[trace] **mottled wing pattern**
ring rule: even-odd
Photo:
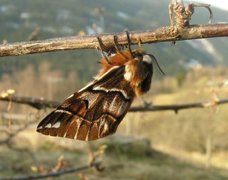
[[[44,134],[54,136],[64,137],[74,139],[89,141],[98,139],[114,133],[116,131],[117,127],[127,112],[133,100],[134,92],[129,82],[124,79],[124,66],[114,66],[102,76],[98,77],[84,88],[72,95],[63,102],[56,110],[52,112],[41,121],[37,128],[37,131]]]

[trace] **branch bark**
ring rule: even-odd
[[[86,165],[79,167],[67,169],[61,170],[56,172],[52,172],[43,174],[30,175],[26,176],[14,177],[0,177],[0,180],[23,180],[40,179],[44,179],[50,177],[58,177],[66,174],[80,172],[84,170],[89,169],[93,167],[97,168],[100,167],[101,163],[100,161],[96,161],[96,162],[91,163],[93,164]]]
[[[21,96],[6,96],[4,97],[0,96],[0,101],[15,102],[13,103],[24,104],[34,107],[33,108],[39,109],[38,110],[46,108],[55,108],[60,105],[60,103],[56,101],[51,101],[45,100],[42,98],[25,97]]]
[[[123,33],[118,33],[102,34],[90,36],[75,36],[63,38],[57,38],[37,41],[23,42],[8,44],[0,45],[0,57],[9,56],[16,56],[30,54],[48,52],[59,51],[63,50],[84,49],[93,49],[98,47],[97,35],[101,38],[104,46],[108,48],[114,46],[113,37],[115,34],[118,38],[119,45],[127,45],[128,43],[126,33],[122,32]],[[223,37],[228,36],[228,23],[224,24],[202,25],[196,25],[188,26],[182,29],[179,29],[174,26],[168,26],[159,28],[155,30],[141,31],[129,31],[130,34],[131,44],[140,44],[160,42],[169,41],[175,41],[195,39],[204,38]]]
[[[175,112],[176,113],[178,113],[178,111],[186,109],[199,108],[203,108],[212,107],[218,105],[228,104],[228,99],[222,99],[218,101],[199,102],[189,103],[181,104],[163,105],[154,105],[147,107],[138,106],[136,107],[131,107],[129,111],[132,112],[138,112],[155,111],[162,111],[171,110]]]
[[[129,108],[129,112],[140,112],[159,111],[164,111],[171,110],[177,113],[178,111],[186,109],[199,108],[203,108],[210,107],[218,105],[228,104],[228,99],[222,99],[220,100],[214,101],[216,100],[204,102],[198,102],[181,104],[161,105],[138,106],[137,106]],[[37,109],[54,108],[58,107],[60,104],[60,102],[54,101],[49,101],[47,100],[29,97],[12,96],[10,97],[1,97],[0,95],[0,101],[5,101],[17,103],[21,104],[25,104]]]

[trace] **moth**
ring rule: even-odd
[[[103,57],[100,62],[102,66],[99,72],[92,82],[88,83],[85,87],[76,92],[70,96],[58,107],[41,121],[37,127],[37,131],[46,135],[56,136],[86,141],[94,140],[108,136],[116,132],[118,126],[126,114],[131,105],[134,98],[146,92],[150,89],[151,81],[153,73],[153,66],[152,61],[155,59],[153,55],[146,53],[143,49],[139,48],[134,50],[129,49],[118,51],[114,54],[109,56],[109,62]]]

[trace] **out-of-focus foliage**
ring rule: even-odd
[[[62,138],[56,138],[44,136],[35,132],[35,125],[27,128],[12,139],[10,148],[1,144],[0,149],[0,174],[5,175],[34,173],[41,169],[49,169],[55,166],[57,159],[63,155],[69,167],[87,163],[88,151],[104,144],[107,148],[105,159],[106,170],[101,173],[90,171],[84,175],[90,179],[122,179],[227,179],[228,175],[226,171],[212,168],[208,170],[182,160],[197,162],[204,165],[210,148],[212,156],[208,158],[212,166],[227,168],[227,152],[228,148],[227,137],[227,105],[205,109],[183,110],[176,115],[172,112],[158,112],[128,113],[121,124],[117,131],[117,136],[116,140],[109,138],[90,143],[80,142]],[[6,40],[10,42],[25,41],[29,35],[37,26],[41,29],[37,39],[42,39],[74,35],[98,31],[107,32],[120,32],[126,29],[133,30],[140,30],[153,29],[160,26],[168,25],[168,0],[158,1],[145,0],[137,1],[118,0],[114,1],[96,0],[33,1],[25,0],[10,1],[6,0],[1,0],[0,7],[0,41]],[[210,100],[214,96],[221,98],[226,98],[228,94],[227,85],[227,71],[225,66],[210,68],[211,64],[226,65],[228,62],[226,58],[228,42],[226,38],[179,42],[173,47],[168,43],[162,43],[142,46],[155,55],[166,74],[162,80],[152,82],[152,89],[146,96],[147,101],[156,104],[171,104]],[[15,90],[15,95],[38,97],[49,99],[62,100],[80,88],[98,71],[99,54],[94,50],[77,50],[73,51],[40,54],[17,57],[5,57],[0,59],[0,94],[9,88]],[[38,111],[27,106],[1,102],[0,107],[0,140],[15,132],[18,127],[32,121],[36,124],[50,110]],[[206,23],[208,15],[206,9],[196,9],[193,19],[193,23]],[[215,22],[226,20],[227,12],[212,8],[215,15]],[[75,175],[63,176],[63,179],[75,179]],[[133,105],[142,105],[137,98]],[[130,139],[118,134],[131,135]],[[155,149],[168,154],[158,153]],[[136,139],[141,136],[145,139]]]

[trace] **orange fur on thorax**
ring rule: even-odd
[[[111,68],[115,66],[119,66],[123,65],[129,61],[133,59],[133,58],[130,51],[128,50],[123,50],[125,51],[118,52],[112,56],[110,56],[108,57],[110,61],[110,62],[109,64],[105,58],[102,58],[100,62],[102,66],[101,70],[99,71],[98,76],[102,75],[103,74],[109,70]],[[140,48],[137,49],[132,52],[140,52],[140,53],[144,52],[144,50]]]
[[[121,54],[118,52],[112,56],[109,56],[108,58],[110,62],[110,63],[104,58],[102,58],[100,62],[102,66],[101,71],[100,69],[99,75],[101,75],[108,71],[111,68],[115,66],[119,66],[124,65],[128,60],[129,62],[129,60],[131,56],[129,51],[127,49],[126,51],[122,51]],[[126,57],[126,58],[124,57],[125,55]]]

